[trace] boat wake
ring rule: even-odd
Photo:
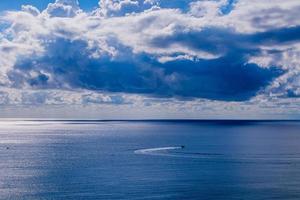
[[[185,147],[181,146],[175,146],[171,147],[165,147],[153,148],[143,149],[135,150],[134,153],[137,154],[146,154],[155,155],[163,153],[169,153],[170,150],[175,150],[182,149]]]
[[[279,158],[275,155],[265,154],[237,154],[233,155],[227,154],[215,153],[195,152],[185,151],[185,146],[171,146],[167,147],[161,147],[155,148],[139,149],[134,151],[135,154],[149,155],[158,156],[179,157],[184,158],[188,158],[205,159],[205,161],[224,162],[247,163],[274,163],[287,164],[296,163],[300,164],[300,155],[288,155],[284,158]]]
[[[167,147],[161,147],[155,148],[139,149],[134,151],[135,154],[150,155],[162,156],[179,157],[198,157],[199,155],[200,154],[196,155],[198,153],[191,153],[185,152],[182,150],[186,147],[184,146],[171,146]]]
[[[202,153],[185,151],[184,152],[185,146],[171,146],[169,147],[161,147],[155,148],[139,149],[134,151],[135,154],[151,155],[160,156],[176,157],[193,158],[207,158],[219,156],[221,156],[224,154],[206,153]]]

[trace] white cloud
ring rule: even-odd
[[[82,12],[80,8],[79,9],[79,4],[78,0],[56,0],[56,2],[54,3],[50,3],[47,8],[43,13],[44,14],[49,15],[49,17],[73,17]]]
[[[35,16],[37,16],[41,13],[40,12],[36,7],[29,5],[22,5],[22,11],[27,12]]]
[[[88,102],[93,104],[100,103],[107,103],[115,101],[110,96],[97,92],[86,93],[81,91],[70,91],[72,85],[61,77],[55,76],[54,70],[59,70],[59,66],[55,66],[55,62],[51,63],[51,57],[54,53],[48,52],[51,46],[58,59],[64,56],[64,62],[72,59],[79,54],[89,57],[75,62],[80,67],[73,70],[82,70],[90,59],[126,60],[128,56],[134,56],[140,54],[146,54],[162,63],[179,60],[189,60],[193,61],[201,59],[210,60],[224,56],[228,51],[222,43],[218,48],[218,52],[213,52],[204,48],[191,48],[191,45],[176,41],[168,46],[160,45],[154,45],[153,41],[157,38],[174,37],[178,34],[183,34],[191,32],[200,32],[211,27],[229,30],[242,35],[248,35],[283,28],[296,27],[300,25],[300,4],[298,0],[276,1],[258,0],[251,1],[245,0],[238,0],[230,14],[222,14],[221,9],[228,2],[224,0],[216,1],[195,1],[190,4],[190,9],[186,12],[179,9],[174,9],[159,7],[160,1],[147,0],[143,2],[135,0],[100,0],[98,9],[90,13],[82,11],[77,0],[57,0],[42,11],[30,5],[22,6],[22,11],[10,11],[1,16],[1,20],[11,25],[2,32],[0,39],[0,85],[6,89],[18,87],[31,92],[21,94],[14,96],[12,90],[0,93],[0,104],[11,102],[22,104],[33,102],[44,104],[76,103]],[[288,72],[278,78],[264,90],[260,91],[261,95],[253,99],[263,102],[265,98],[272,104],[276,104],[268,99],[284,98],[294,95],[295,97],[300,95],[300,44],[298,39],[290,43],[285,42],[273,44],[268,43],[254,45],[260,52],[254,55],[249,56],[248,63],[255,63],[264,68],[278,66]],[[29,84],[27,80],[36,81],[47,76],[47,83],[50,88],[68,90],[68,95],[64,95],[66,91],[60,92],[47,91],[35,93],[33,91],[40,88],[34,88],[34,84]],[[173,84],[178,79],[179,75],[174,73],[165,77],[166,82]],[[71,48],[64,49],[60,46],[62,37],[68,41]],[[37,59],[45,56],[50,60],[48,64],[42,63]],[[25,72],[17,67],[21,63],[23,68],[35,66]],[[28,58],[38,58],[32,63],[22,63]],[[136,97],[127,99],[121,95],[125,102],[135,101]],[[225,41],[229,43],[239,43],[239,41]],[[161,77],[162,72],[158,70],[156,74]],[[214,38],[216,43],[220,42],[220,38]],[[188,105],[196,109],[198,106]],[[82,46],[82,41],[87,46]],[[170,104],[174,105],[174,100]],[[14,76],[13,80],[10,76]],[[224,110],[223,106],[219,105]]]
[[[255,0],[251,1],[245,0],[240,0],[236,3],[235,7],[229,15],[224,17],[225,19],[226,25],[230,26],[242,32],[253,32],[284,27],[290,27],[299,25],[300,23],[299,21],[300,15],[298,11],[300,7],[299,1],[295,0],[288,0],[284,1],[278,0],[274,0],[271,2],[267,0]]]
[[[122,13],[126,12],[126,8],[127,10],[127,12],[133,12],[137,9],[139,8],[139,1],[137,0],[100,0],[99,3],[99,8],[97,11],[99,15],[106,17],[118,15]]]
[[[227,1],[225,0],[218,1],[208,0],[203,0],[201,1],[197,1],[190,3],[190,11],[189,11],[191,15],[198,17],[213,18],[219,16],[221,13],[221,7],[225,5],[226,5]]]

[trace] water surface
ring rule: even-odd
[[[0,199],[106,199],[243,199],[300,199],[300,123],[295,121],[145,121],[1,121],[0,126]]]

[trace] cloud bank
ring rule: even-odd
[[[100,0],[98,8],[90,12],[83,11],[77,0],[56,0],[44,10],[39,10],[32,5],[24,5],[20,11],[5,11],[0,18],[1,25],[0,40],[0,102],[5,105],[12,101],[17,89],[25,91],[22,103],[30,102],[45,103],[53,96],[53,91],[67,91],[81,94],[80,103],[97,103],[128,104],[126,97],[130,99],[130,95],[154,99],[164,99],[191,100],[200,100],[228,102],[271,101],[275,99],[297,99],[300,95],[300,13],[300,2],[296,0],[278,1],[256,0],[252,1],[242,0],[189,0],[179,1],[157,0]],[[96,95],[108,95],[110,100],[106,101]],[[56,99],[65,99],[61,96],[56,95]],[[43,95],[38,92],[33,91],[43,91]]]

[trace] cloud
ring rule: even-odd
[[[82,96],[82,103],[83,105],[90,104],[110,104],[117,105],[132,104],[129,102],[127,102],[125,98],[121,95],[107,95],[99,94],[89,93],[91,94],[86,94]]]
[[[49,15],[49,17],[73,17],[80,13],[81,11],[80,7],[79,9],[79,4],[78,0],[56,0],[56,2],[54,3],[50,3],[46,9],[43,14]]]
[[[9,94],[6,92],[0,92],[0,105],[7,105],[9,102]]]
[[[190,9],[189,13],[194,16],[199,17],[215,17],[222,14],[222,10],[221,8],[225,6],[227,3],[227,1],[215,1],[205,0],[203,1],[195,1],[190,3]]]
[[[34,16],[38,16],[40,13],[40,12],[36,7],[29,5],[22,5],[22,9],[21,10],[25,12],[29,13]]]
[[[82,11],[77,0],[58,0],[41,11],[31,5],[23,6],[21,11],[9,11],[1,16],[1,22],[9,25],[1,32],[0,43],[0,72],[0,85],[5,88],[29,90],[44,90],[44,92],[32,96],[25,94],[21,101],[42,104],[49,100],[49,90],[76,91],[89,90],[91,95],[80,95],[81,103],[105,103],[120,104],[129,103],[120,95],[110,96],[110,100],[103,99],[99,93],[114,93],[144,95],[155,98],[202,99],[225,101],[248,101],[260,95],[279,98],[299,98],[300,63],[298,58],[300,51],[300,25],[298,11],[300,4],[293,0],[268,2],[263,0],[248,1],[244,0],[234,1],[219,0],[213,1],[194,1],[190,0],[173,2],[164,0],[117,0],[111,1],[101,0],[97,9],[89,13]]]
[[[139,8],[139,1],[135,0],[102,0],[100,1],[99,2],[99,9],[97,10],[98,14],[99,14],[105,17],[112,16],[123,15],[121,14],[133,12],[138,10]]]
[[[192,60],[180,60],[161,63],[148,56],[130,53],[130,49],[124,47],[125,55],[120,55],[112,59],[108,57],[100,58],[90,58],[91,50],[88,49],[88,44],[84,41],[77,40],[71,41],[64,39],[57,39],[45,48],[46,54],[41,57],[37,57],[22,59],[16,62],[14,69],[8,75],[14,86],[19,88],[26,87],[56,89],[87,89],[96,91],[117,92],[147,94],[159,97],[195,97],[224,100],[246,100],[255,95],[260,88],[265,86],[274,78],[278,76],[283,72],[279,69],[273,68],[261,68],[254,64],[247,64],[242,54],[235,54],[215,59],[191,61]],[[124,60],[124,56],[128,57]]]

